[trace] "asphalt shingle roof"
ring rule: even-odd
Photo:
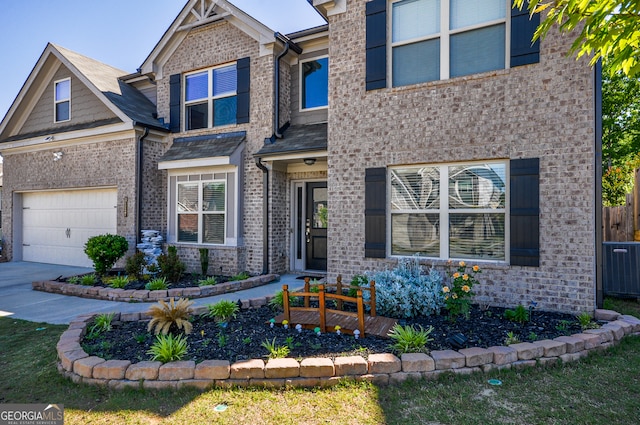
[[[240,144],[244,142],[246,138],[246,131],[238,132],[178,138],[174,139],[173,144],[169,150],[160,158],[160,162],[174,161],[205,158],[230,156],[236,151]]]
[[[265,142],[264,146],[253,156],[260,157],[265,157],[271,155],[310,151],[327,150],[327,123],[319,123],[321,124],[299,125],[294,125],[289,127],[283,134],[283,139],[278,139],[273,143]]]

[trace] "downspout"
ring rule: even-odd
[[[136,217],[136,223],[135,227],[136,231],[136,239],[137,243],[141,243],[141,233],[142,211],[143,176],[143,167],[144,163],[143,156],[143,145],[144,139],[148,136],[149,132],[149,128],[145,126],[142,136],[138,140],[137,154],[138,156],[138,172],[136,173],[137,187]]]
[[[594,149],[595,153],[594,157],[595,181],[595,218],[595,263],[596,303],[597,308],[603,308],[603,301],[604,297],[603,288],[603,253],[602,210],[602,64],[599,60],[594,67],[594,122]]]
[[[269,274],[269,200],[269,173],[268,169],[263,163],[261,158],[255,158],[256,166],[262,170],[263,174],[263,265],[262,274]]]
[[[275,77],[274,100],[275,104],[274,121],[274,134],[275,138],[280,139],[284,136],[279,131],[280,127],[279,121],[280,113],[280,98],[279,100],[280,92],[280,61],[288,52],[290,48],[290,43],[287,39],[284,46],[284,50],[276,57],[275,62]],[[279,33],[275,33],[275,37],[278,38]]]

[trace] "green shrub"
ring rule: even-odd
[[[156,335],[157,333],[168,334],[172,329],[183,330],[185,334],[191,333],[193,326],[189,319],[191,318],[193,301],[181,297],[177,302],[172,296],[169,303],[159,299],[158,303],[152,305],[146,313],[152,317],[147,329],[149,332],[154,331]]]
[[[79,283],[84,286],[94,286],[97,281],[95,274],[89,274],[80,277]]]
[[[276,339],[275,336],[271,342],[267,340],[261,343],[261,346],[265,348],[269,353],[268,355],[269,359],[282,358],[286,357],[290,353],[290,349],[287,345],[281,346],[276,346]]]
[[[576,318],[582,329],[582,330],[599,328],[601,326],[596,323],[588,312],[583,312],[576,316]]]
[[[124,237],[117,235],[105,234],[92,237],[88,239],[84,247],[84,251],[93,262],[95,271],[100,275],[104,275],[128,250],[128,242]]]
[[[272,299],[268,303],[271,308],[276,311],[282,311],[284,308],[284,304],[283,291],[279,289],[274,295]],[[290,296],[289,297],[289,305],[293,305],[294,303],[294,297]]]
[[[90,328],[88,337],[92,338],[104,332],[110,331],[112,328],[112,322],[115,315],[114,313],[106,313],[102,314],[96,315],[93,321],[93,324]]]
[[[231,318],[235,318],[239,309],[237,303],[227,300],[221,300],[214,304],[211,304],[207,306],[209,310],[208,316],[213,318],[219,323],[224,323],[228,322]]]
[[[247,271],[240,273],[232,277],[231,277],[230,281],[239,281],[248,279],[250,276]]]
[[[366,276],[362,275],[354,275],[350,283],[351,287],[348,292],[347,296],[356,298],[357,294],[357,287],[366,286],[369,284],[369,283]]]
[[[125,288],[129,281],[129,277],[126,275],[124,276],[118,276],[111,278],[109,282],[109,286],[113,288]]]
[[[166,281],[166,278],[162,277],[164,278],[157,278],[150,281],[145,284],[145,289],[148,290],[164,290],[168,289],[168,285]]]
[[[514,310],[508,309],[504,311],[504,317],[508,320],[520,323],[525,323],[529,321],[529,311],[520,303]]]
[[[188,344],[185,336],[183,335],[175,336],[171,334],[163,335],[161,334],[156,336],[156,340],[147,353],[152,356],[152,360],[164,363],[181,360],[187,352]]]
[[[72,284],[80,284],[81,280],[80,276],[72,276],[67,279],[67,283]]]
[[[212,286],[217,284],[217,279],[214,277],[207,277],[206,279],[202,279],[198,281],[198,285],[201,286]]]
[[[159,271],[160,276],[165,278],[171,282],[178,282],[186,269],[185,264],[180,259],[177,254],[177,248],[174,246],[169,246],[167,250],[167,254],[161,254],[157,259],[160,272]]]
[[[146,257],[144,253],[138,250],[136,253],[126,258],[125,270],[128,275],[134,276],[136,280],[143,280],[143,276],[145,268],[147,265]]]
[[[391,329],[388,335],[394,342],[391,346],[392,350],[399,354],[410,353],[419,353],[428,351],[427,350],[426,344],[434,339],[429,336],[433,330],[433,326],[429,326],[426,330],[421,326],[417,329],[410,325],[404,326],[397,324]]]

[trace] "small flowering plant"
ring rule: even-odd
[[[475,265],[468,269],[465,261],[460,261],[455,272],[451,273],[452,262],[450,260],[448,264],[450,271],[450,284],[442,288],[445,300],[445,307],[448,311],[449,318],[452,322],[461,315],[468,319],[473,292],[472,288],[474,284],[478,283],[476,276],[477,273],[481,273],[479,266]]]

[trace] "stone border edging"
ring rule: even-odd
[[[205,390],[213,386],[222,387],[243,387],[254,386],[279,388],[288,386],[297,387],[324,387],[334,385],[344,378],[369,381],[383,385],[403,382],[410,378],[434,379],[446,372],[462,374],[552,364],[579,360],[593,351],[605,350],[618,342],[626,335],[640,335],[640,319],[608,310],[596,310],[596,320],[609,321],[598,329],[586,330],[582,333],[534,342],[526,342],[505,346],[495,346],[487,349],[475,347],[458,350],[445,350],[431,351],[430,355],[419,353],[397,356],[387,353],[369,355],[367,360],[360,356],[338,357],[333,361],[328,358],[306,358],[299,362],[293,358],[272,359],[265,363],[262,359],[253,359],[234,363],[224,360],[206,360],[197,364],[193,361],[179,361],[162,364],[158,361],[144,361],[133,364],[127,360],[107,360],[94,356],[90,356],[81,348],[80,341],[95,314],[78,316],[61,336],[56,347],[59,359],[58,370],[75,383],[83,383],[119,389],[128,387],[143,388],[172,388],[193,387]],[[243,309],[265,305],[270,297],[242,301]],[[122,314],[115,318],[122,321],[144,319],[145,313]]]
[[[176,298],[183,297],[192,299],[212,296],[249,289],[275,281],[281,277],[277,274],[266,274],[239,281],[230,281],[214,285],[201,286],[163,290],[129,290],[106,287],[85,286],[55,281],[38,281],[32,282],[32,289],[45,292],[102,300],[126,302],[156,302],[161,299],[167,301],[172,297]]]

